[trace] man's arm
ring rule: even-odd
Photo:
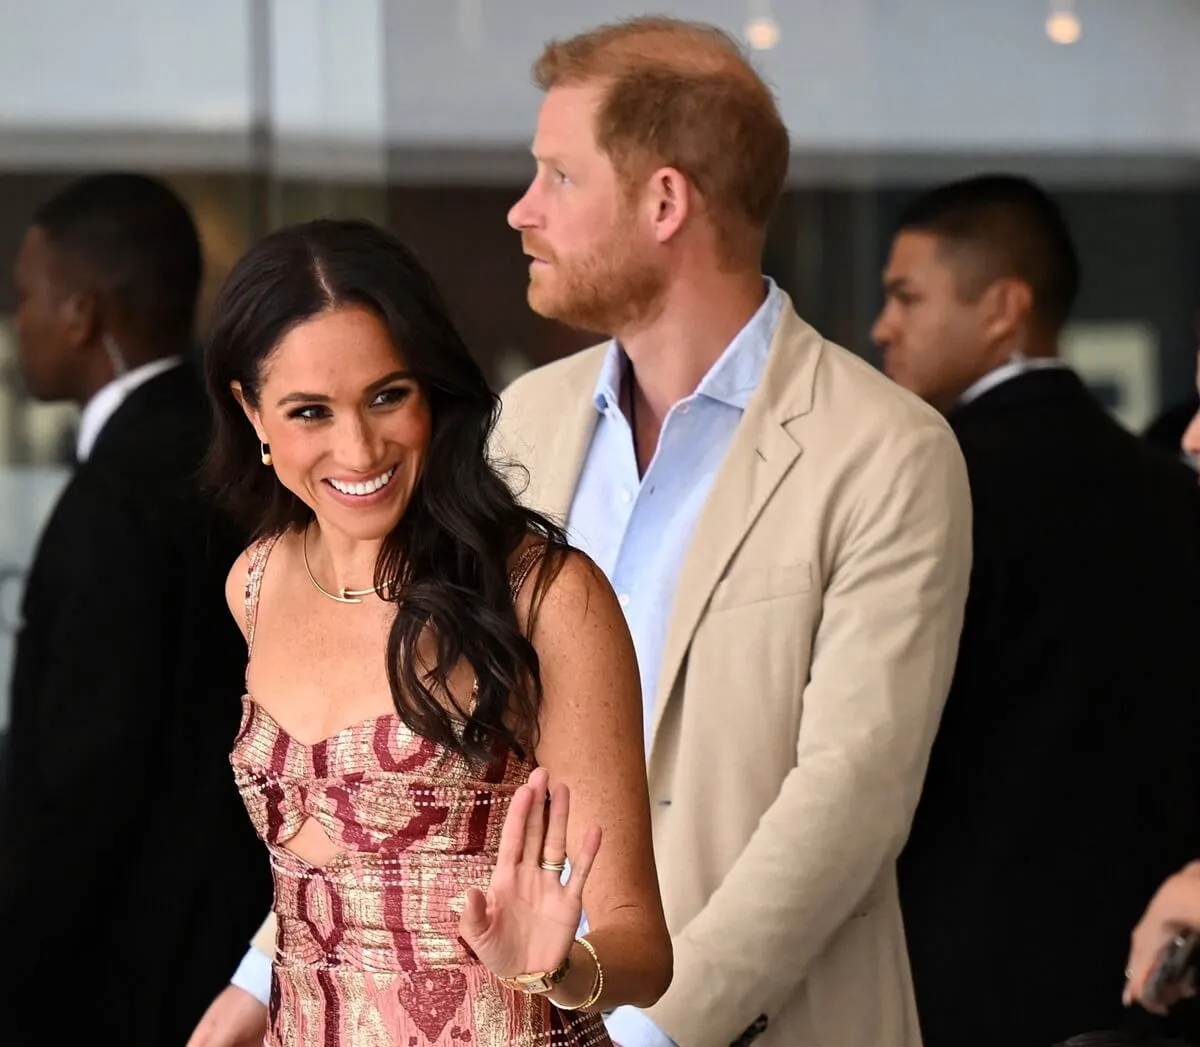
[[[796,764],[743,852],[704,908],[674,937],[675,978],[665,997],[646,1014],[682,1047],[727,1047],[763,1015],[769,1016],[794,994],[814,959],[862,901],[884,866],[897,858],[907,835],[954,667],[970,573],[971,515],[967,475],[957,443],[948,429],[932,424],[897,441],[889,453],[879,452],[863,474],[828,584],[803,705]]]
[[[272,959],[253,944],[247,951],[231,979],[231,984],[250,994],[265,1007],[269,1006],[272,974]]]
[[[630,1006],[623,1006],[615,1009],[604,1017],[605,1026],[613,1043],[619,1047],[675,1047],[672,1040],[647,1016],[646,1012]]]
[[[272,912],[264,921],[231,979],[230,985],[217,996],[201,1018],[188,1040],[187,1047],[253,1047],[263,1042],[268,1022],[268,1012],[272,982],[272,958],[275,952],[276,918]]]
[[[272,972],[272,960],[275,950],[277,924],[274,912],[268,914],[263,923],[255,934],[247,951],[231,979],[231,984],[250,994],[264,1006],[269,1006]]]
[[[0,924],[7,938],[38,955],[45,945],[61,942],[91,904],[108,905],[107,891],[121,888],[121,854],[133,848],[147,798],[153,791],[154,744],[164,704],[165,659],[170,658],[169,617],[159,612],[168,578],[155,538],[114,498],[85,490],[72,508],[79,525],[53,551],[67,560],[56,573],[71,580],[55,594],[39,594],[39,615],[23,627],[43,651],[37,679],[14,696],[14,719],[7,770],[7,814],[4,837],[0,842]],[[81,862],[46,859],[67,847]]]

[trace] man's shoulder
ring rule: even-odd
[[[913,431],[937,432],[953,441],[954,437],[948,422],[940,412],[889,378],[864,359],[839,345],[822,339],[820,360],[814,378],[814,411],[824,419],[829,419],[848,436],[855,433],[862,439],[872,441],[891,440]]]
[[[529,464],[530,456],[553,445],[566,417],[583,403],[590,402],[597,376],[610,343],[602,343],[532,370],[513,381],[501,394],[501,409],[492,438],[492,449],[498,460],[515,459]]]
[[[79,473],[84,489],[100,498],[118,492],[143,504],[178,500],[180,493],[199,489],[201,471],[208,446],[209,432],[203,416],[198,415],[191,418],[162,419],[162,424],[147,425],[141,431],[125,429],[111,434],[111,438],[97,443],[87,461],[80,466]]]
[[[215,510],[201,474],[210,436],[209,419],[203,404],[187,397],[113,420],[101,434],[86,461],[80,464],[64,496],[64,508],[92,521],[93,528],[126,530],[148,546],[173,545],[198,528],[207,532]]]
[[[547,397],[561,398],[565,394],[590,395],[610,342],[603,342],[529,371],[513,381],[500,395],[505,409],[545,403]]]

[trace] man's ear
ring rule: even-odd
[[[64,338],[72,350],[79,350],[93,342],[98,334],[99,322],[99,303],[95,293],[84,290],[74,290],[64,296],[58,307]]]
[[[1006,278],[995,281],[984,293],[983,304],[985,308],[984,321],[985,329],[991,340],[997,343],[1008,340],[1029,327],[1033,304],[1032,290],[1026,282],[1015,278]]]
[[[649,210],[649,220],[655,236],[659,243],[667,243],[677,234],[689,216],[694,206],[693,189],[685,175],[675,168],[665,167],[654,172],[648,181],[644,195],[645,205]]]

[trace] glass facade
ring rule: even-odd
[[[469,343],[498,387],[527,368],[579,348],[593,337],[540,320],[524,304],[525,261],[505,218],[531,169],[526,150],[537,101],[526,70],[540,42],[612,16],[638,13],[630,4],[527,3],[502,16],[477,0],[415,4],[374,0],[224,0],[201,6],[189,0],[123,0],[101,6],[48,0],[0,7],[0,323],[0,679],[6,679],[21,574],[64,477],[77,411],[71,406],[34,404],[25,394],[16,368],[9,269],[33,207],[68,180],[90,170],[131,167],[166,177],[192,205],[203,239],[207,269],[200,321],[232,263],[253,240],[276,225],[321,214],[354,214],[387,224],[409,242],[437,276]],[[981,6],[923,0],[901,11],[863,0],[836,5],[779,0],[773,5],[698,0],[672,5],[673,11],[747,32],[746,18],[774,20],[775,36],[756,23],[764,66],[778,90],[797,145],[792,180],[771,231],[765,264],[808,319],[829,337],[875,361],[868,331],[881,302],[879,279],[895,217],[915,190],[963,173],[1004,168],[1041,178],[1064,203],[1084,264],[1083,290],[1064,350],[1115,414],[1134,429],[1193,394],[1200,259],[1200,110],[1191,87],[1200,73],[1200,9],[1184,4],[1136,5],[1107,0],[1081,5],[1082,35],[1069,47],[1047,40],[1041,0]],[[1109,70],[1116,53],[1132,70],[1119,92]],[[813,26],[828,36],[828,47],[814,47]],[[1019,92],[1042,100],[1031,109]]]

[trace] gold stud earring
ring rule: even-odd
[[[271,466],[273,460],[270,452],[269,445],[265,443],[261,443],[261,461],[264,466]]]

